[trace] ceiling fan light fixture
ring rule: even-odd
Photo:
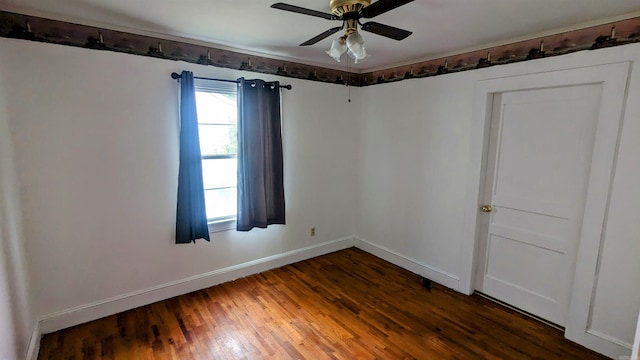
[[[361,56],[355,57],[355,64],[359,64],[364,62],[368,59],[370,58],[370,54],[366,53],[366,49],[365,51],[363,47],[363,50]]]
[[[348,36],[347,37],[345,42],[347,47],[351,52],[355,52],[359,51],[362,46],[363,48],[364,42],[364,41],[361,35],[357,32],[353,32]]]
[[[328,55],[336,61],[339,62],[341,57],[347,50],[347,46],[344,37],[341,37],[334,39],[329,50],[326,51],[327,55]]]
[[[271,5],[272,8],[324,19],[342,21],[342,26],[332,28],[300,44],[300,46],[308,46],[313,45],[341,30],[345,31],[343,36],[333,41],[331,47],[325,52],[338,63],[342,55],[347,52],[348,56],[354,59],[356,64],[366,61],[369,57],[365,48],[363,39],[358,33],[359,29],[368,32],[399,41],[409,37],[413,32],[371,21],[360,24],[360,18],[371,19],[414,1],[414,0],[371,0],[330,0],[331,14],[284,3],[276,3]]]
[[[366,51],[363,38],[359,33],[355,32],[349,35],[346,39],[346,45],[348,49],[348,55],[355,59],[355,63],[361,63],[367,60],[370,55]]]

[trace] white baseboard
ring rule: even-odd
[[[459,278],[457,276],[423,263],[417,260],[401,254],[392,250],[365,240],[361,238],[357,238],[356,247],[378,257],[398,266],[429,279],[435,282],[455,290],[459,292]]]
[[[632,344],[630,344],[595,330],[587,330],[583,338],[578,343],[588,348],[613,359],[629,359],[632,352]]]
[[[39,353],[40,343],[41,337],[40,322],[36,320],[33,330],[28,347],[27,352],[25,359],[28,360],[37,360]]]
[[[271,256],[220,269],[145,289],[68,309],[45,316],[39,322],[39,333],[45,334],[115,314],[166,299],[202,289],[293,263],[355,246],[357,240],[352,237],[339,239]]]

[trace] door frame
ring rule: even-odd
[[[597,270],[607,214],[625,102],[630,68],[630,61],[607,64],[483,80],[477,82],[475,88],[472,135],[470,140],[469,177],[467,192],[461,253],[462,259],[459,286],[459,291],[470,294],[474,291],[477,253],[480,236],[481,220],[479,209],[483,194],[492,110],[493,98],[495,94],[511,91],[593,84],[602,84],[602,99],[598,118],[586,199],[569,308],[569,316],[564,337],[608,356],[615,356],[631,350],[628,346],[596,332],[590,332],[591,309],[597,284]]]

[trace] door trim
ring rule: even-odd
[[[608,64],[477,81],[475,88],[473,124],[468,168],[470,177],[468,182],[461,253],[462,258],[459,287],[460,292],[471,294],[475,288],[476,255],[480,236],[480,224],[479,209],[483,194],[489,131],[491,121],[493,98],[495,94],[511,91],[593,84],[602,84],[602,98],[598,120],[581,232],[577,253],[576,266],[571,294],[569,312],[565,335],[569,339],[606,355],[614,356],[631,351],[626,346],[595,335],[590,329],[591,310],[597,282],[597,272],[604,228],[607,214],[614,168],[627,90],[630,62],[620,62]]]

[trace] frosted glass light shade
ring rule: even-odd
[[[367,53],[364,45],[364,41],[362,37],[359,33],[355,32],[347,37],[346,41],[346,45],[348,49],[348,54],[355,59],[355,63],[362,63],[370,57]]]
[[[370,54],[366,53],[367,52],[363,50],[363,55],[360,56],[355,58],[355,63],[358,64],[363,62],[367,60],[370,56]]]
[[[335,61],[340,62],[340,58],[347,50],[347,46],[342,38],[338,38],[333,40],[332,44],[330,49],[326,51],[327,54],[335,60]]]

